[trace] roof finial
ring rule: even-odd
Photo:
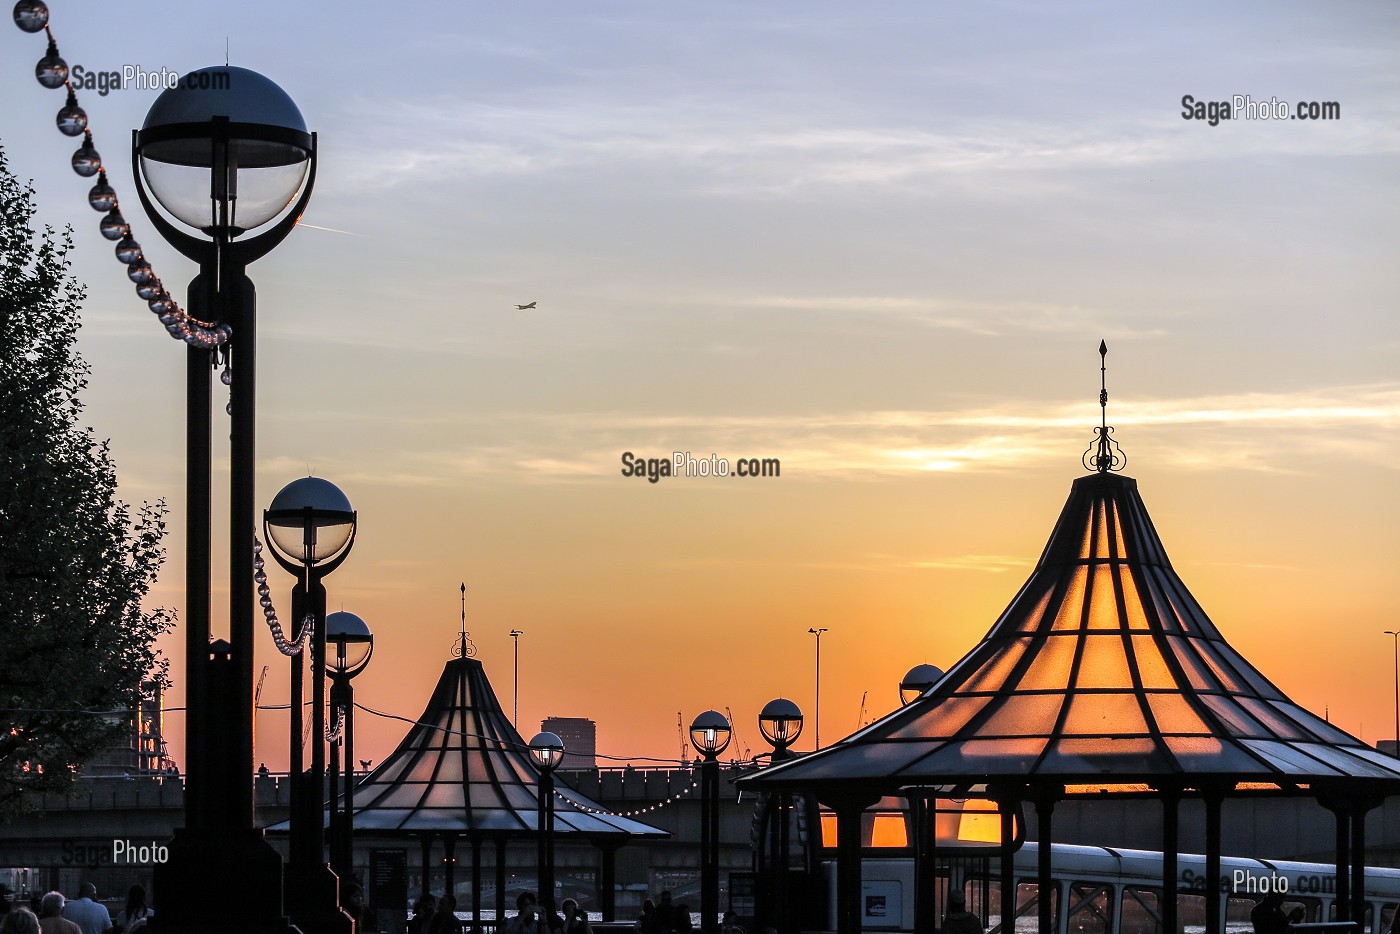
[[[1101,424],[1095,431],[1097,439],[1082,456],[1082,463],[1088,469],[1104,473],[1111,471],[1120,471],[1126,466],[1126,458],[1117,442],[1110,437],[1114,429],[1106,424],[1106,409],[1108,398],[1106,387],[1106,357],[1108,350],[1105,340],[1101,339],[1099,350],[1101,358],[1101,390],[1099,398],[1101,409]]]
[[[465,601],[467,589],[466,585],[463,581],[460,586],[461,600],[461,627],[459,639],[454,646],[452,653],[454,657],[461,658],[475,657],[477,651],[474,643],[470,640],[466,625]]]

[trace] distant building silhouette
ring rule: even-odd
[[[156,680],[144,681],[130,708],[114,710],[105,718],[125,724],[126,729],[111,747],[94,755],[84,765],[84,773],[94,777],[111,777],[157,775],[165,773],[175,765],[168,753],[163,732],[163,686]]]
[[[541,730],[557,734],[564,743],[565,753],[560,766],[562,770],[590,769],[596,768],[596,724],[592,719],[565,717],[549,717],[542,721]]]

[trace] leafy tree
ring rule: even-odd
[[[84,288],[70,273],[71,229],[58,236],[47,226],[40,237],[34,230],[34,192],[15,178],[0,146],[0,818],[24,808],[24,791],[62,791],[70,786],[85,760],[124,735],[123,719],[101,713],[131,708],[143,681],[165,677],[164,661],[157,656],[153,641],[174,622],[165,609],[143,610],[142,605],[163,560],[164,503],[146,504],[134,511],[116,498],[116,474],[108,446],[79,424],[89,368],[74,349]]]

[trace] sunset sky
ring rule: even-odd
[[[739,731],[731,754],[764,751],[756,712],[778,695],[814,714],[812,627],[823,627],[821,737],[826,745],[895,705],[900,676],[921,661],[950,667],[985,633],[1032,569],[1099,422],[1099,339],[1108,340],[1109,419],[1178,572],[1231,643],[1295,700],[1370,742],[1392,734],[1393,629],[1400,628],[1400,324],[1400,8],[1393,3],[1057,4],[550,2],[373,4],[50,3],[52,30],[69,65],[188,72],[228,60],[279,82],[319,134],[320,172],[303,228],[249,271],[259,290],[259,504],[308,470],[338,483],[360,513],[360,535],[351,558],[327,582],[331,607],[363,615],[379,639],[356,699],[402,717],[420,713],[459,628],[459,581],[468,582],[468,628],[504,706],[512,705],[512,627],[519,637],[521,732],[552,714],[596,719],[601,753],[635,760],[679,755],[676,718],[731,707]],[[155,603],[182,608],[184,355],[135,296],[67,162],[76,144],[53,128],[62,97],[31,77],[45,43],[6,24],[0,34],[0,137],[15,175],[34,179],[41,223],[75,226],[75,273],[90,287],[78,348],[93,367],[86,418],[111,443],[125,499],[169,501],[171,536]],[[80,98],[138,241],[181,298],[195,268],[160,241],[133,194],[128,143],[157,94],[132,88]],[[780,478],[647,480],[620,475],[623,454],[780,458]],[[1183,95],[1339,102],[1340,121],[1195,121],[1181,117]],[[217,447],[215,628],[227,627],[226,447]],[[287,666],[258,622],[265,705],[288,702]],[[382,760],[406,726],[361,715],[356,753]],[[285,712],[260,714],[257,760],[286,767]],[[164,641],[183,704],[179,631]],[[225,390],[216,384],[215,444],[223,437]],[[276,571],[274,599],[285,609],[292,580]],[[166,721],[179,759],[184,714]]]

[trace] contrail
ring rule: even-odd
[[[303,222],[299,222],[297,226],[305,227],[319,230],[353,236],[363,236],[362,234],[338,229],[315,225]]]

